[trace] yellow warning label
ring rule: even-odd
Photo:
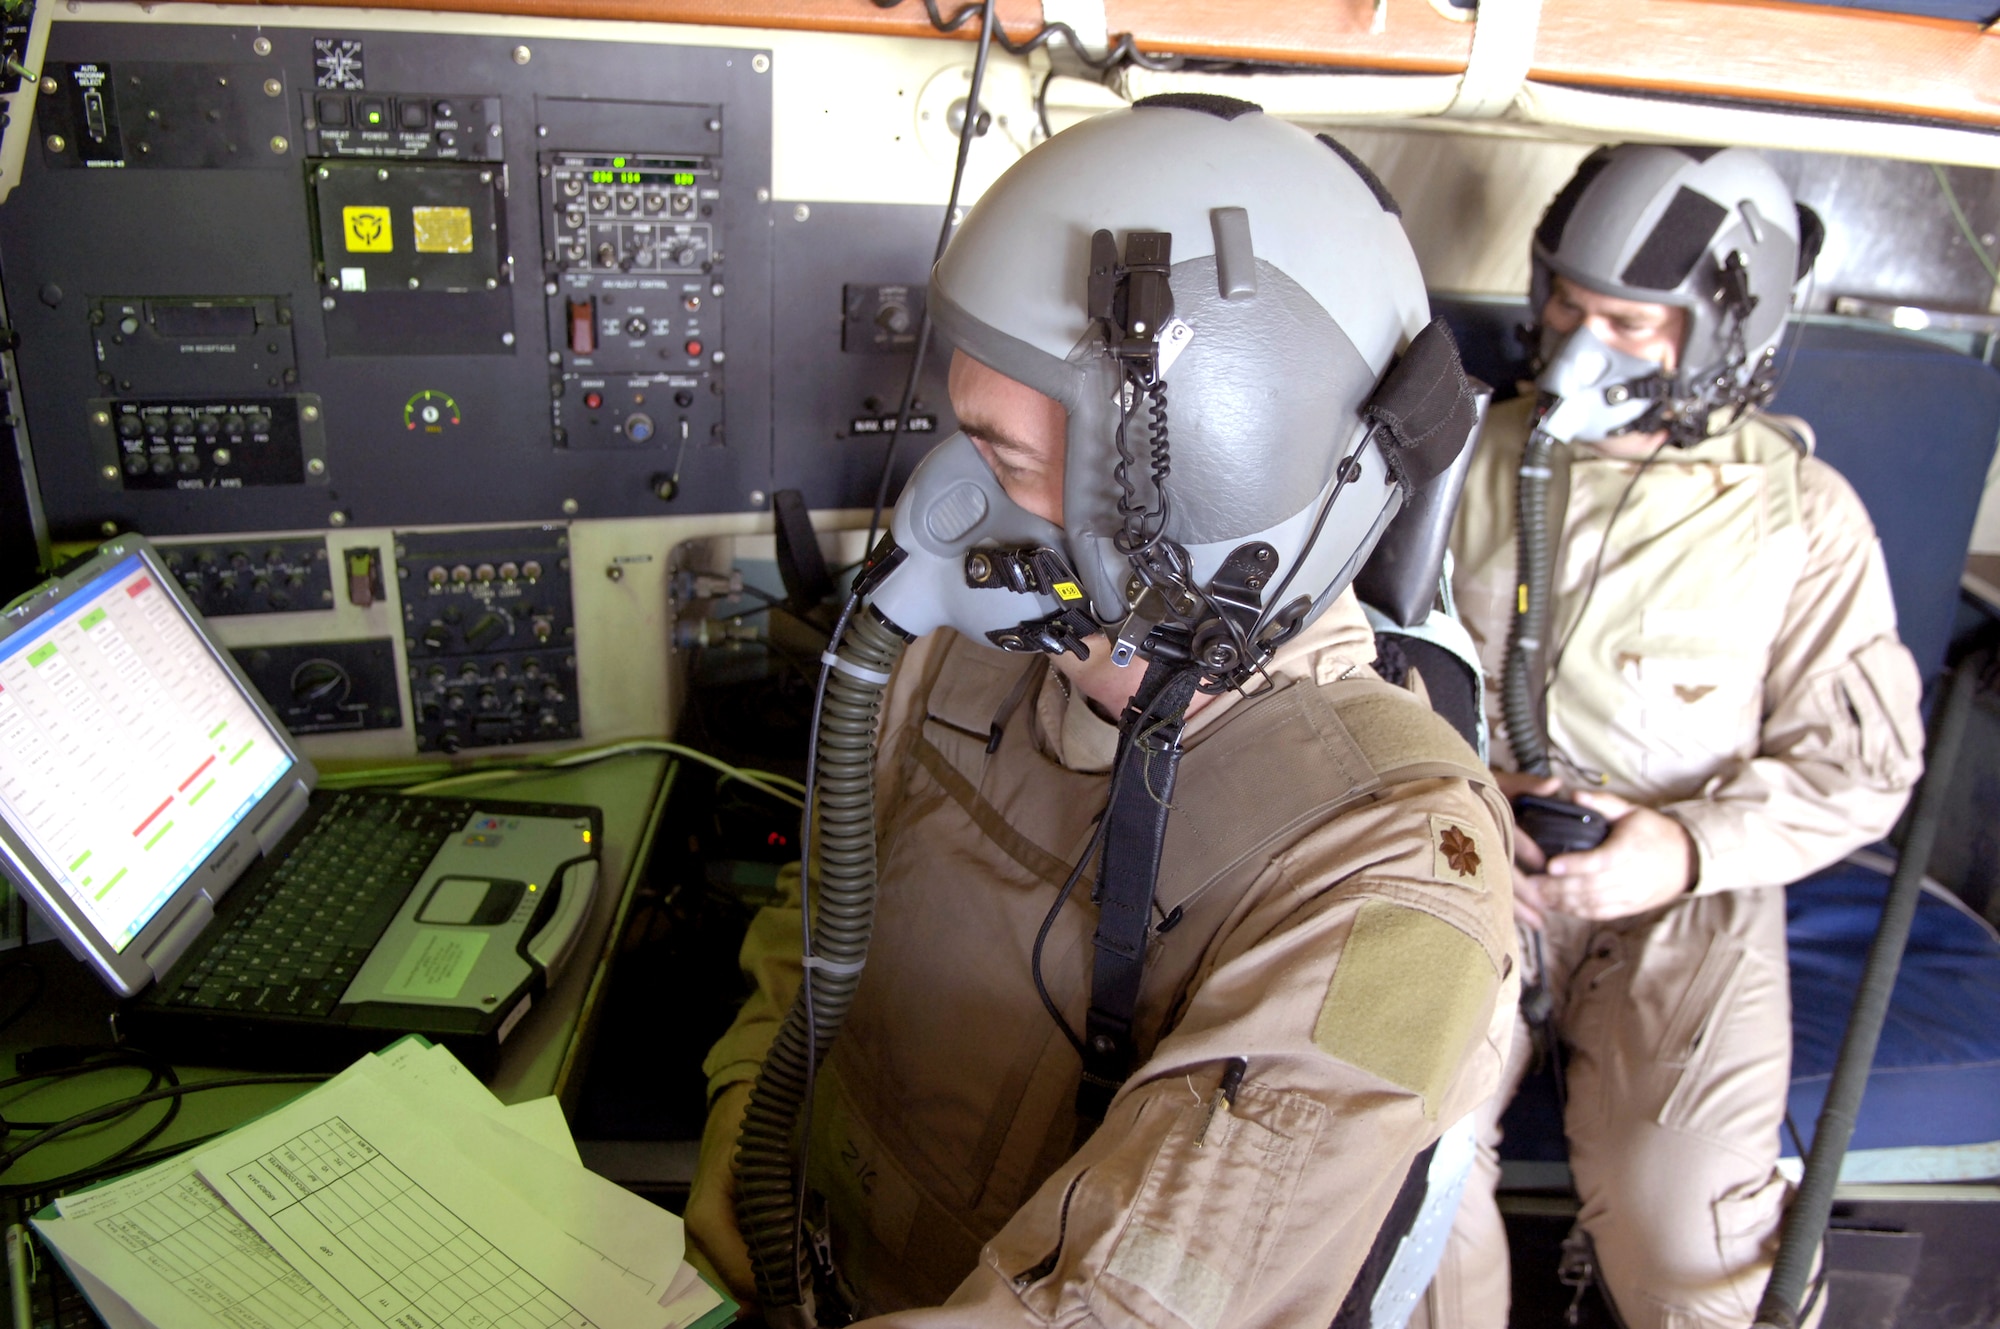
[[[1059,598],[1065,601],[1075,601],[1083,598],[1083,593],[1076,583],[1065,581],[1053,583],[1053,589]]]
[[[412,209],[414,247],[416,251],[426,253],[469,253],[475,250],[471,210],[465,207],[435,206],[417,206]]]
[[[348,252],[390,252],[393,248],[390,208],[382,206],[345,206],[342,211],[345,246]]]

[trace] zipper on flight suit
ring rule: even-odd
[[[1052,1273],[1059,1259],[1066,1237],[1067,1218],[1071,1201],[1078,1186],[1089,1169],[1085,1169],[1074,1178],[1065,1192],[1059,1216],[1058,1238],[1054,1247],[1044,1259],[1015,1277],[1013,1281],[1016,1288],[1024,1290]]]

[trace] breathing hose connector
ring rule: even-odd
[[[1532,431],[1524,449],[1517,476],[1517,515],[1516,595],[1503,674],[1503,718],[1517,771],[1536,776],[1550,773],[1542,694],[1545,678],[1553,573],[1553,561],[1549,527],[1549,500],[1555,439],[1538,426]]]
[[[900,631],[866,607],[853,615],[827,670],[816,730],[812,835],[803,846],[808,859],[803,888],[809,895],[816,874],[818,885],[807,967],[798,997],[785,1017],[755,1081],[738,1141],[736,1212],[765,1314],[772,1324],[814,1324],[799,1232],[805,1148],[799,1126],[815,1070],[831,1046],[850,1008],[872,936],[877,885],[874,760],[881,703],[891,671],[907,643]]]

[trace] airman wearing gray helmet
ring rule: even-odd
[[[1458,454],[1473,419],[1449,338],[1429,325],[1421,279],[1390,198],[1337,148],[1237,101],[1195,98],[1146,102],[1061,133],[1010,169],[969,214],[932,280],[938,324],[956,347],[950,387],[962,434],[939,445],[911,479],[869,578],[871,633],[916,636],[888,682],[876,771],[880,893],[865,967],[811,1103],[808,1224],[829,1254],[818,1288],[896,1324],[1110,1323],[1257,1326],[1400,1321],[1428,1274],[1409,1280],[1398,1197],[1425,1194],[1440,1137],[1495,1088],[1516,980],[1503,806],[1471,748],[1409,691],[1374,676],[1375,640],[1347,584],[1385,525],[1438,461],[1426,441],[1456,431],[1442,459]],[[1166,828],[1129,1011],[1132,1058],[1090,1101],[1104,919],[1087,868],[1121,748],[1120,712],[1176,640],[1205,682],[1185,705],[1184,757],[1149,805]],[[750,1292],[729,1163],[748,1094],[798,982],[798,914],[766,911],[744,949],[759,990],[708,1059],[712,1108],[688,1231],[741,1292]],[[1223,593],[1223,573],[1240,554],[1254,570]],[[1144,743],[1164,714],[1124,723]],[[1386,393],[1399,374],[1434,392]]]
[[[1453,541],[1456,602],[1490,679],[1497,776],[1509,793],[1574,799],[1611,824],[1599,848],[1553,855],[1517,836],[1518,906],[1542,962],[1524,1011],[1546,1011],[1548,1044],[1566,1073],[1566,1130],[1581,1213],[1567,1250],[1571,1276],[1594,1274],[1630,1329],[1749,1325],[1769,1275],[1788,1187],[1776,1167],[1789,1078],[1790,1032],[1783,887],[1889,831],[1920,769],[1917,670],[1899,641],[1882,556],[1867,514],[1845,480],[1813,456],[1805,422],[1767,414],[1787,309],[1818,248],[1818,224],[1762,158],[1746,150],[1629,145],[1593,153],[1548,209],[1534,237],[1532,293],[1542,364],[1534,389],[1492,411],[1471,467]],[[1480,1111],[1481,1156],[1425,1313],[1435,1326],[1503,1326],[1509,1299],[1506,1238],[1493,1197],[1499,1117],[1530,1059],[1528,1026],[1518,1028],[1505,1091]]]

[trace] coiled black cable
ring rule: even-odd
[[[1550,768],[1541,692],[1554,572],[1549,527],[1549,493],[1555,440],[1536,427],[1525,446],[1517,476],[1517,510],[1516,599],[1503,675],[1503,717],[1517,770],[1532,775],[1549,775]]]
[[[1177,56],[1149,56],[1138,49],[1131,33],[1122,33],[1112,37],[1105,53],[1100,56],[1091,54],[1067,22],[1043,22],[1034,33],[1018,42],[1008,37],[1003,29],[996,29],[994,40],[1012,56],[1025,56],[1049,43],[1053,38],[1061,37],[1081,63],[1099,73],[1108,73],[1129,63],[1151,70],[1162,71],[1178,69],[1183,61]],[[923,0],[929,23],[940,33],[953,33],[982,9],[982,0],[973,0],[946,19],[937,0]],[[872,0],[876,7],[887,10],[898,7],[903,0]]]
[[[766,1313],[806,1307],[807,1293],[799,1228],[806,1142],[800,1127],[818,1063],[831,1046],[849,1010],[872,935],[877,879],[874,809],[874,755],[879,715],[887,677],[905,646],[902,635],[870,611],[853,616],[840,642],[838,655],[850,668],[830,667],[816,730],[815,792],[812,811],[818,832],[804,845],[810,868],[802,889],[809,896],[814,878],[819,886],[806,973],[798,996],[781,1026],[755,1082],[738,1142],[736,1212]]]
[[[1170,497],[1166,485],[1171,473],[1168,412],[1165,381],[1157,376],[1145,380],[1137,373],[1128,373],[1124,391],[1128,394],[1114,438],[1118,459],[1113,468],[1113,477],[1120,490],[1116,505],[1123,525],[1114,542],[1120,551],[1133,558],[1142,558],[1160,544],[1171,512]],[[1149,477],[1154,487],[1155,507],[1142,503],[1130,470],[1138,462],[1127,433],[1141,398],[1146,402],[1149,443]]]

